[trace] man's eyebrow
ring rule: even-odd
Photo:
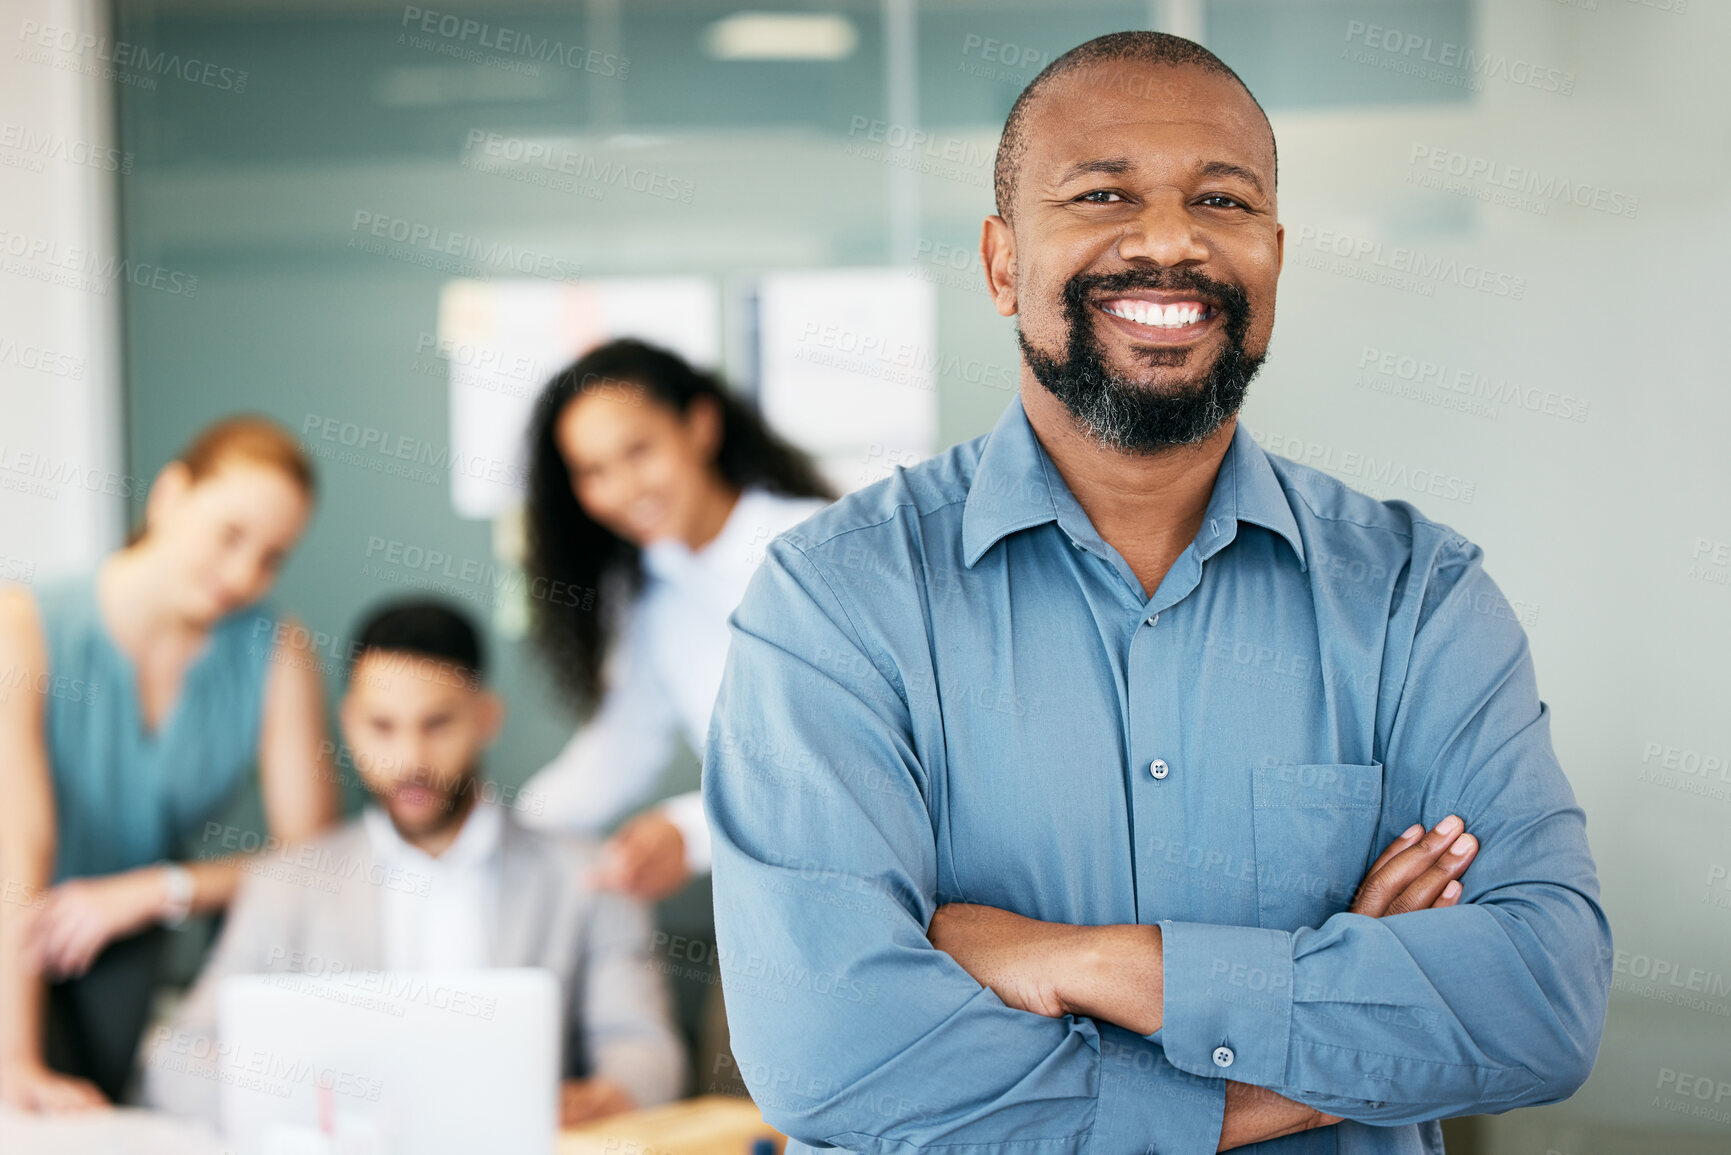
[[[1122,175],[1133,170],[1137,162],[1126,156],[1078,161],[1062,172],[1057,184],[1061,186],[1081,176],[1091,174]],[[1243,180],[1249,184],[1259,193],[1265,192],[1263,182],[1254,171],[1243,166],[1223,161],[1210,161],[1199,165],[1197,171],[1198,175],[1206,177],[1229,177]]]
[[[1243,166],[1221,161],[1211,161],[1199,166],[1198,173],[1203,176],[1231,177],[1241,179],[1253,186],[1258,193],[1264,192],[1263,183],[1255,172]]]
[[[1080,176],[1092,173],[1110,175],[1121,175],[1132,170],[1135,166],[1135,161],[1126,157],[1087,160],[1074,163],[1062,173],[1057,183],[1062,185]]]

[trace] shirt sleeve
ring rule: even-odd
[[[933,820],[925,802],[928,775],[914,749],[909,709],[821,572],[786,538],[774,542],[732,619],[733,641],[705,750],[703,793],[713,839],[717,938],[734,1059],[766,1121],[804,1143],[883,1153],[968,1147],[1054,1153],[1204,1155],[1217,1147],[1223,1117],[1224,1082],[1183,1073],[1166,1060],[1159,1044],[1086,1017],[1049,1018],[1010,1008],[925,938],[935,904],[937,862]]]
[[[528,827],[548,831],[596,836],[652,793],[671,756],[676,719],[672,702],[653,670],[635,615],[612,649],[606,664],[605,690],[599,707],[554,759],[525,782],[516,816]]]
[[[621,895],[597,893],[583,932],[581,998],[572,1002],[584,1053],[590,1060],[590,1076],[613,1080],[628,1090],[639,1108],[670,1102],[681,1093],[685,1079],[685,1048],[672,1026],[664,979],[650,955],[651,930],[648,913],[642,905]]]
[[[1551,747],[1548,708],[1539,698],[1527,639],[1497,588],[1483,572],[1477,548],[1455,537],[1437,550],[1426,584],[1408,593],[1419,607],[1384,758],[1386,824],[1397,830],[1419,819],[1429,826],[1455,812],[1481,843],[1457,906],[1374,919],[1345,912],[1298,931],[1165,922],[1163,1028],[1156,1034],[1172,1063],[1193,1074],[1255,1083],[1330,1113],[1368,1123],[1391,1125],[1554,1102],[1572,1095],[1592,1069],[1605,1019],[1612,948],[1582,814]]]

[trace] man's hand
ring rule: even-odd
[[[619,891],[644,902],[657,902],[677,892],[692,877],[686,863],[684,838],[678,827],[659,810],[653,810],[630,819],[605,845],[601,863],[591,876],[591,881],[597,888]]]
[[[927,932],[935,947],[951,955],[981,985],[990,987],[1008,1006],[1049,1017],[1077,1014],[1102,1019],[1145,1035],[1159,1029],[1162,1001],[1160,928],[1135,924],[1090,927],[1040,921],[985,905],[954,903],[937,908]]]
[[[1059,992],[1059,976],[1065,973],[1086,933],[1097,929],[1040,921],[990,906],[955,902],[938,907],[927,930],[933,946],[950,955],[982,986],[990,987],[1007,1006],[1049,1017],[1060,1017],[1070,1012]]]
[[[1408,829],[1379,855],[1362,881],[1349,912],[1376,917],[1456,905],[1463,888],[1458,880],[1476,855],[1478,844],[1475,837],[1464,832],[1464,822],[1456,815],[1447,816],[1428,832],[1418,823]]]
[[[636,1104],[630,1093],[617,1083],[604,1078],[565,1080],[561,1085],[560,1106],[560,1127],[564,1128],[634,1109]]]
[[[1262,1142],[1294,1133],[1338,1123],[1341,1119],[1288,1099],[1268,1089],[1253,1085],[1228,1081],[1226,1085],[1224,1118],[1217,1151],[1226,1151],[1241,1146]]]

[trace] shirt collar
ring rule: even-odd
[[[1269,459],[1268,453],[1256,444],[1247,425],[1240,420],[1222,462],[1196,541],[1200,559],[1206,561],[1236,537],[1237,522],[1255,524],[1284,539],[1290,546],[1301,569],[1308,570],[1304,542],[1286,492]]]
[[[994,544],[1009,534],[1056,520],[1076,545],[1102,553],[1103,544],[1034,432],[1018,395],[1010,402],[984,443],[964,506],[962,532],[963,562],[970,569]],[[1240,421],[1223,458],[1195,544],[1201,561],[1206,560],[1234,540],[1240,520],[1265,528],[1287,540],[1302,568],[1307,567],[1303,540],[1285,492],[1264,450],[1253,441],[1247,426]]]
[[[372,849],[376,857],[386,862],[431,864],[443,869],[461,869],[482,866],[497,853],[503,832],[503,812],[497,805],[477,800],[473,806],[456,838],[444,853],[435,858],[404,840],[383,808],[375,804],[365,807],[363,819]]]
[[[1019,395],[1013,398],[987,437],[976,465],[963,510],[962,537],[964,565],[970,568],[1002,537],[1059,518],[1051,481],[1045,464],[1046,454],[1032,431]]]

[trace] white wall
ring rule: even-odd
[[[1731,1151],[1731,1098],[1699,1100],[1700,1076],[1710,1094],[1731,1083],[1731,611],[1731,403],[1721,339],[1731,238],[1731,91],[1722,56],[1731,38],[1731,5],[1630,0],[1485,0],[1476,7],[1479,50],[1574,74],[1571,96],[1490,79],[1473,102],[1276,116],[1288,250],[1272,356],[1253,390],[1245,419],[1291,457],[1314,454],[1351,484],[1410,501],[1483,546],[1486,566],[1526,621],[1559,755],[1586,813],[1617,953],[1609,1025],[1592,1082],[1568,1104],[1490,1121],[1496,1152]],[[1598,209],[1549,200],[1544,212],[1416,184],[1431,155],[1492,160],[1603,192]],[[1371,255],[1334,257],[1364,242],[1487,267],[1524,283],[1521,298],[1472,291],[1438,277],[1413,277],[1424,291],[1354,279],[1383,272]],[[1401,378],[1402,356],[1520,385],[1539,411],[1498,403],[1493,414],[1437,405],[1473,401],[1471,394]],[[1352,452],[1441,475],[1457,497],[1374,484]],[[1422,397],[1378,391],[1380,387],[1427,386]],[[1395,374],[1376,373],[1382,351],[1395,353]],[[1483,175],[1471,190],[1495,192]]]
[[[14,53],[48,28],[102,37],[107,9],[95,0],[9,0],[0,19],[5,65],[0,67],[0,580],[36,580],[88,566],[122,535],[127,510],[137,505],[124,495],[143,491],[122,473],[119,324],[123,270],[118,261],[115,212],[116,171],[127,159],[115,150],[112,91],[102,77],[47,65]],[[74,57],[100,67],[92,54]]]

